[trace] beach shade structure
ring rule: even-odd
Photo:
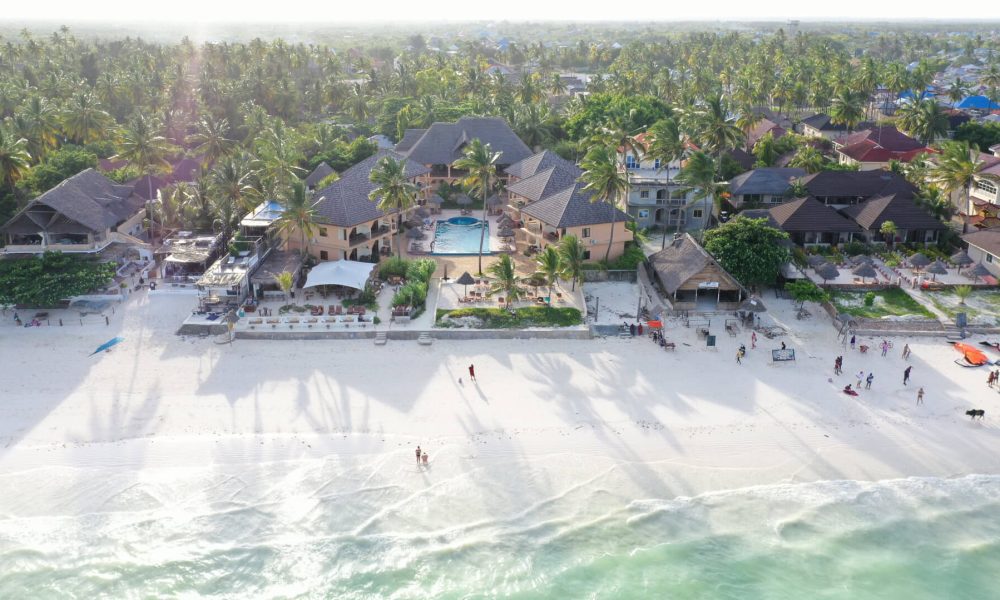
[[[914,267],[919,269],[925,267],[931,263],[931,260],[923,254],[918,252],[909,257],[907,260],[908,263]]]
[[[972,258],[968,254],[965,250],[962,250],[949,257],[952,262],[960,267],[968,266],[974,262]]]
[[[877,278],[877,273],[872,265],[866,264],[862,264],[855,268],[852,272],[854,275],[862,278],[862,282],[868,278]]]
[[[473,200],[463,193],[456,198],[456,203],[461,206],[468,206],[472,204]]]
[[[415,240],[421,240],[426,237],[424,233],[421,229],[417,228],[411,228],[406,231],[405,235],[408,239]]]
[[[932,274],[932,280],[936,280],[936,275],[943,275],[947,274],[947,268],[945,264],[939,260],[936,260],[927,267],[925,271]]]
[[[814,269],[823,264],[826,264],[827,262],[826,258],[821,255],[810,255],[807,260],[808,265]]]
[[[445,202],[439,195],[435,194],[426,199],[429,204],[441,205]]]
[[[419,228],[423,226],[423,222],[418,219],[415,218],[405,221],[405,225],[410,228]]]
[[[110,340],[99,346],[90,356],[103,352],[107,351],[119,343],[124,341],[124,337],[115,337]]]
[[[767,310],[760,298],[756,296],[752,296],[744,301],[738,306],[738,311],[756,313],[764,312]]]
[[[865,264],[872,265],[873,263],[872,258],[866,255],[856,255],[850,258],[852,264],[857,265]]]
[[[513,220],[506,216],[504,216],[498,221],[498,225],[501,227],[513,228],[515,224]]]
[[[463,285],[464,289],[463,295],[467,295],[467,286],[475,284],[475,280],[466,270],[455,282],[455,283]]]
[[[833,265],[829,263],[825,263],[815,268],[815,272],[824,280],[824,283],[829,280],[836,279],[840,274],[839,270]]]
[[[529,277],[522,280],[525,284],[535,288],[541,287],[546,285],[546,281],[542,276],[538,275],[533,275]]]
[[[496,194],[495,194],[487,198],[486,203],[488,207],[494,208],[501,205],[502,201],[500,197]]]
[[[350,260],[335,260],[337,261],[320,262],[309,271],[304,288],[308,288],[325,285],[337,285],[360,290],[364,290],[377,264]]]
[[[414,212],[416,216],[422,219],[429,217],[430,213],[426,208],[422,207],[418,207]]]
[[[992,274],[982,263],[976,263],[970,270],[966,272],[966,275],[971,275],[975,280],[979,278],[988,276]]]
[[[503,238],[510,238],[514,236],[514,233],[512,229],[508,227],[502,227],[497,233],[498,237]]]

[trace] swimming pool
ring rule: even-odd
[[[489,222],[484,223],[480,220],[473,217],[454,217],[450,219],[437,221],[434,243],[432,254],[437,255],[473,255],[478,254],[482,227],[486,228],[483,244],[483,255],[490,254],[489,243]]]

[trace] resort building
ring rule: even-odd
[[[839,211],[860,226],[866,242],[886,242],[901,243],[906,242],[929,243],[936,242],[941,232],[948,228],[945,224],[916,204],[912,197],[904,194],[892,194],[867,200],[863,203],[850,206]],[[891,240],[879,231],[886,221],[891,221],[897,229]]]
[[[397,215],[386,213],[377,207],[377,202],[369,198],[369,193],[377,187],[370,180],[370,174],[383,157],[390,156],[398,160],[406,160],[406,175],[415,183],[430,172],[430,168],[410,160],[393,151],[383,150],[344,171],[339,180],[313,193],[316,204],[316,230],[312,238],[306,241],[308,253],[320,261],[347,259],[361,261],[378,262],[380,256],[389,256],[393,251],[393,235],[397,228]],[[285,249],[302,251],[302,239],[299,231],[286,232]]]
[[[990,229],[967,234],[961,237],[968,245],[967,254],[977,263],[981,264],[992,273],[994,277],[1000,278],[1000,229]]]
[[[466,173],[452,168],[452,163],[463,156],[465,146],[475,138],[489,145],[493,151],[502,154],[496,164],[499,174],[503,176],[506,167],[531,156],[532,152],[501,117],[464,117],[453,123],[436,122],[426,129],[408,129],[401,140],[396,144],[395,151],[408,159],[425,167],[427,171],[419,176],[419,181],[426,187],[435,187],[442,181],[452,181],[464,177]]]
[[[935,152],[920,142],[900,132],[894,126],[874,126],[835,140],[834,145],[840,164],[856,166],[862,171],[867,171],[886,168],[891,160],[907,163],[922,154]]]
[[[786,129],[768,118],[763,119],[747,131],[747,147],[752,149],[758,141],[769,133],[771,134],[773,139],[778,139],[787,133]]]
[[[901,175],[887,171],[824,171],[804,176],[800,180],[810,195],[827,205],[840,208],[863,202],[871,198],[893,194],[901,194],[912,198],[917,192],[917,188],[911,184]]]
[[[985,154],[980,154],[979,159],[984,164],[973,177],[973,181],[968,190],[968,196],[969,206],[963,212],[972,217],[985,211],[995,214],[1000,206],[1000,158]]]
[[[143,235],[146,202],[135,194],[132,186],[117,184],[93,169],[88,169],[67,179],[33,200],[0,228],[0,232],[6,235],[7,244],[3,251],[10,254],[16,253],[39,254],[48,251],[57,251],[75,253],[101,253],[112,244],[121,244],[133,249],[146,258],[152,258],[152,249],[146,241],[137,237]]]
[[[591,196],[577,180],[583,172],[573,163],[546,151],[530,157],[511,166],[509,170],[514,181],[508,186],[509,202],[508,211],[515,222],[521,223],[521,227],[515,232],[515,243],[522,252],[558,243],[566,235],[575,235],[586,247],[585,259],[591,261],[602,260],[611,244],[609,259],[613,260],[624,253],[625,244],[633,239],[632,232],[625,227],[629,215],[603,202],[593,202]],[[612,223],[614,219],[614,232],[612,244]]]
[[[320,162],[305,179],[305,183],[308,190],[314,190],[324,179],[333,174],[335,174],[335,170],[325,162]]]
[[[626,206],[627,213],[642,228],[677,228],[700,229],[704,227],[711,210],[711,204],[707,199],[704,203],[695,201],[696,191],[675,181],[682,165],[679,160],[663,166],[658,159],[650,159],[639,149],[633,152],[619,148],[619,161],[624,165],[629,177],[630,188]],[[635,137],[643,145],[649,143],[644,132]]]
[[[788,194],[796,180],[805,176],[806,172],[802,169],[796,168],[780,168],[768,167],[755,169],[734,177],[729,183],[730,203],[734,208],[739,209],[744,207],[753,208],[784,203],[790,199]]]
[[[791,200],[769,209],[746,210],[740,214],[749,218],[767,218],[771,225],[788,233],[792,242],[801,246],[835,245],[852,241],[855,235],[861,235],[862,230],[859,225],[836,210],[812,197]]]
[[[218,256],[221,249],[222,234],[207,232],[178,231],[164,239],[162,244],[156,249],[155,253],[157,260],[161,265],[160,270],[162,281],[170,283],[178,283],[198,280],[208,268],[209,264]]]
[[[666,247],[648,258],[648,267],[651,278],[662,288],[663,296],[670,302],[672,310],[695,310],[699,311],[734,310],[747,295],[739,282],[731,275],[699,244],[688,234],[675,234],[673,241]]]
[[[833,140],[841,137],[848,133],[848,127],[844,124],[835,124],[831,121],[831,117],[824,113],[818,113],[802,119],[800,124],[801,134],[808,137],[823,138]],[[872,123],[865,122],[858,125],[857,127],[862,130],[872,126]]]

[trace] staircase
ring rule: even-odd
[[[386,332],[377,332],[375,336],[374,341],[375,345],[386,345],[388,340]]]
[[[424,332],[419,334],[419,336],[417,340],[418,344],[425,345],[430,345],[433,343],[433,339],[428,332]]]

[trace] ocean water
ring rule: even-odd
[[[469,488],[469,474],[457,471],[420,485],[392,482],[383,465],[316,462],[259,465],[239,471],[161,469],[151,474],[45,469],[0,477],[6,495],[0,502],[0,598],[519,598],[906,599],[987,599],[1000,597],[1000,476],[971,476],[955,479],[918,478],[880,482],[839,481],[759,487],[671,499],[625,500],[598,480],[583,481],[542,498],[517,500],[546,482],[530,477],[511,492],[493,488],[489,480]],[[435,474],[421,473],[409,478],[420,482]]]

